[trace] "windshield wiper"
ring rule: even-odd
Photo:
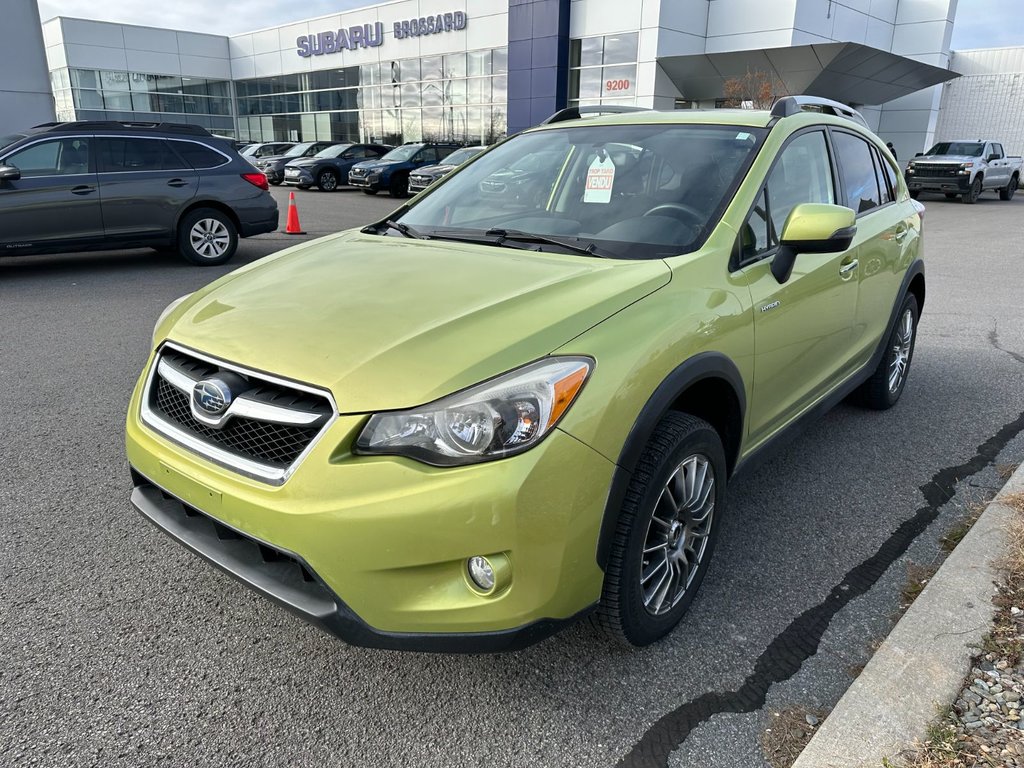
[[[403,223],[397,222],[391,219],[387,219],[382,223],[386,228],[393,229],[397,231],[406,237],[416,239],[427,239],[427,237],[407,225]]]
[[[551,244],[584,255],[605,258],[604,254],[597,252],[597,246],[592,243],[584,247],[563,241],[559,239],[539,234],[496,228],[491,228],[480,234],[467,233],[459,231],[436,230],[424,235],[428,239],[434,239],[460,241],[507,247],[521,248],[513,243]]]
[[[590,242],[586,247],[566,242],[560,239],[540,234],[496,228],[486,230],[485,235],[497,237],[498,242],[506,240],[522,242],[544,243],[559,246],[583,255],[605,258],[604,254],[598,253],[596,244]]]

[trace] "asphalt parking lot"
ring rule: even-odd
[[[1024,194],[1007,203],[988,194],[974,207],[926,196],[925,232],[928,294],[909,382],[899,406],[884,414],[841,405],[766,465],[734,483],[715,562],[689,614],[670,639],[644,650],[622,650],[582,625],[515,655],[465,657],[370,651],[347,647],[254,595],[157,532],[131,508],[122,434],[125,405],[148,350],[153,320],[169,301],[244,263],[315,236],[380,218],[400,202],[353,191],[330,193],[297,192],[305,238],[275,234],[243,241],[231,266],[203,269],[148,251],[32,257],[0,261],[0,640],[0,765],[79,766],[682,766],[759,768],[767,766],[759,740],[780,708],[797,705],[825,712],[834,704],[894,621],[909,562],[928,564],[940,558],[939,536],[998,485],[1003,465],[1024,460]]]

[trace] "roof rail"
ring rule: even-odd
[[[840,102],[821,97],[803,95],[783,96],[775,102],[771,110],[772,117],[781,118],[789,117],[804,111],[818,111],[849,119],[866,128],[870,127],[861,114],[856,110]]]
[[[197,125],[182,123],[164,122],[122,121],[73,121],[69,122],[51,122],[38,125],[33,128],[44,129],[53,132],[92,130],[122,130],[126,128],[147,129],[164,132],[206,136],[213,135],[206,129]]]
[[[625,105],[606,104],[602,105],[574,106],[563,109],[555,113],[539,124],[544,125],[551,124],[569,120],[578,119],[585,114],[613,114],[634,112],[651,111],[647,108]]]

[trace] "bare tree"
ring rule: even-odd
[[[723,86],[723,94],[726,107],[739,107],[747,109],[770,109],[777,99],[787,94],[785,85],[775,74],[760,69],[752,70],[748,68],[745,75],[728,79]]]

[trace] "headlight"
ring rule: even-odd
[[[403,455],[434,465],[453,466],[498,459],[519,453],[536,445],[555,427],[582,389],[594,367],[594,360],[582,357],[550,357],[533,363],[422,407],[406,411],[373,415],[356,442],[356,453]]]
[[[178,306],[193,294],[189,293],[182,296],[172,301],[160,314],[154,326],[152,336],[153,346],[155,346],[158,341],[156,337],[157,331],[163,322]]]

